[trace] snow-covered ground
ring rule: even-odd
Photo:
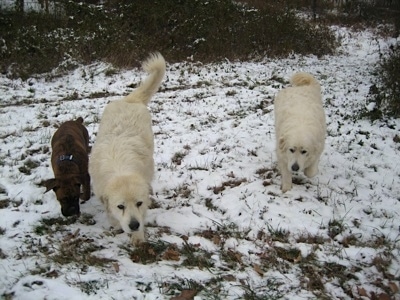
[[[165,82],[150,104],[155,136],[156,175],[153,183],[154,207],[147,212],[147,245],[142,253],[130,245],[127,234],[111,235],[103,207],[95,196],[81,206],[82,218],[68,222],[63,218],[53,192],[45,193],[39,183],[53,176],[50,164],[50,140],[58,124],[82,116],[94,143],[101,114],[106,104],[127,94],[145,75],[141,69],[115,72],[106,64],[85,65],[63,76],[50,75],[23,81],[0,77],[0,297],[7,299],[168,299],[180,293],[181,299],[192,299],[182,289],[198,294],[193,299],[375,299],[379,296],[399,299],[400,259],[400,165],[399,120],[372,123],[356,116],[366,106],[366,97],[373,80],[372,73],[380,56],[394,40],[378,36],[369,31],[357,33],[341,28],[336,28],[342,44],[336,56],[316,57],[295,56],[278,60],[266,58],[260,62],[226,62],[208,65],[196,63],[168,64]],[[321,83],[328,124],[328,134],[318,176],[310,179],[298,174],[292,190],[282,195],[280,189],[280,176],[276,169],[273,98],[277,91],[287,85],[290,75],[299,70],[313,73]],[[102,263],[90,263],[89,255],[106,261]],[[156,258],[150,261],[139,259],[145,254]],[[161,244],[167,248],[155,254]],[[67,261],[72,252],[79,256]]]

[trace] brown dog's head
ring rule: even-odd
[[[61,205],[61,211],[64,216],[80,215],[79,197],[80,199],[80,187],[82,183],[80,176],[70,176],[64,179],[56,178],[50,179],[45,182],[46,192],[52,189],[55,193],[57,198]]]

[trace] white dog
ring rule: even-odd
[[[326,124],[322,101],[320,84],[313,76],[307,73],[300,72],[293,75],[291,79],[292,87],[285,88],[279,92],[275,98],[274,108],[275,114],[276,146],[278,165],[282,178],[282,183],[281,188],[284,193],[292,188],[292,172],[302,171],[308,177],[314,177],[318,172],[318,166],[319,160],[324,148],[326,133]]]
[[[133,92],[124,98],[110,103],[106,107],[102,116],[97,137],[92,149],[89,166],[89,170],[92,180],[94,193],[99,197],[106,209],[111,225],[116,229],[121,229],[130,234],[132,243],[137,244],[144,241],[144,220],[147,209],[150,203],[149,195],[154,171],[154,162],[153,158],[154,146],[154,140],[151,117],[147,105],[152,97],[157,91],[165,74],[166,66],[164,58],[157,52],[151,55],[141,66],[150,74]]]

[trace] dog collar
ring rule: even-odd
[[[65,161],[69,161],[77,163],[75,159],[74,160],[74,156],[72,154],[70,155],[63,155],[59,156],[58,161],[57,159],[57,163],[59,163]]]

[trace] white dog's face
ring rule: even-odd
[[[107,197],[107,208],[108,212],[126,233],[132,233],[138,231],[143,231],[146,212],[149,205],[149,188],[146,184],[130,181],[122,180],[111,189]]]
[[[288,165],[288,170],[295,172],[303,172],[307,165],[308,158],[310,154],[310,149],[309,151],[306,147],[300,146],[293,146],[286,149],[287,153]]]
[[[285,151],[285,155],[287,160],[287,167],[289,171],[296,172],[303,172],[310,164],[310,160],[313,156],[312,152],[314,151],[314,147],[310,146],[306,139],[300,142],[289,143],[281,138],[280,143],[281,150]]]
[[[109,211],[112,216],[119,222],[122,229],[127,233],[131,233],[137,231],[142,230],[144,223],[144,218],[148,205],[146,199],[139,199],[135,197],[130,197],[130,199],[124,198],[113,198],[109,206]]]

